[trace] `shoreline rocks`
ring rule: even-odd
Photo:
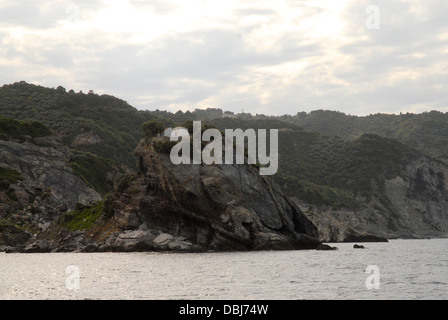
[[[325,251],[338,250],[338,248],[337,247],[333,247],[329,245],[326,244],[322,244],[320,245],[315,249],[318,250]]]

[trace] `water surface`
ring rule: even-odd
[[[408,299],[448,299],[448,239],[432,239],[428,240],[392,240],[387,243],[364,243],[365,249],[353,249],[353,243],[330,244],[340,249],[336,251],[277,251],[214,253],[78,253],[12,254],[0,253],[0,299],[217,299]],[[377,267],[371,274],[365,271],[368,266]],[[76,269],[79,270],[79,289],[76,280]],[[377,281],[379,288],[368,289]],[[75,265],[75,269],[68,268]]]

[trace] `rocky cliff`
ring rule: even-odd
[[[100,196],[80,179],[74,175],[69,165],[69,149],[64,145],[59,137],[51,135],[44,137],[38,137],[21,142],[12,140],[8,141],[0,140],[0,166],[15,170],[24,178],[21,181],[11,186],[11,188],[20,205],[25,206],[29,204],[31,199],[42,195],[59,208],[64,209],[73,209],[78,203],[84,205],[91,205],[101,200]]]
[[[88,187],[81,179],[74,175],[68,163],[69,159],[69,149],[64,145],[59,137],[52,135],[47,135],[40,137],[23,136],[19,139],[0,139],[0,167],[5,171],[16,173],[17,178],[1,185],[0,192],[0,246],[7,247],[21,246],[31,239],[33,234],[37,234],[45,230],[64,212],[75,209],[78,205],[90,206],[100,201],[101,197],[96,191]]]
[[[123,230],[134,230],[138,228],[155,238],[153,242],[146,242],[148,249],[163,248],[154,236],[165,234],[167,248],[190,248],[194,250],[247,250],[270,249],[300,249],[315,248],[319,242],[315,239],[317,232],[315,227],[293,202],[289,200],[276,184],[268,178],[260,176],[255,168],[249,165],[175,165],[170,161],[169,154],[156,152],[153,145],[155,140],[143,139],[135,151],[139,172],[123,191],[115,194],[112,204],[115,215],[116,226]],[[119,236],[114,240],[114,244],[120,243],[123,236]]]
[[[173,165],[168,154],[156,152],[153,146],[155,139],[143,139],[135,151],[139,171],[135,174],[129,174],[122,179],[115,190],[100,206],[101,213],[89,227],[72,228],[73,223],[83,211],[77,211],[76,215],[64,214],[59,221],[40,234],[32,243],[28,242],[25,252],[48,251],[148,251],[152,250],[201,251],[314,249],[321,243],[317,239],[317,229],[292,201],[268,178],[260,176],[255,168],[249,165]],[[95,213],[90,212],[83,220],[90,219]]]
[[[448,169],[446,165],[429,157],[422,155],[409,161],[400,174],[390,179],[385,179],[381,185],[372,180],[372,197],[367,201],[362,198],[362,205],[355,210],[348,208],[335,208],[328,206],[311,205],[297,199],[293,199],[319,229],[319,239],[325,242],[358,241],[377,241],[381,238],[411,238],[448,237],[448,187],[447,183]]]

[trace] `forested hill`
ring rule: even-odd
[[[240,128],[245,129],[252,128],[279,129],[279,169],[274,178],[290,196],[295,196],[310,203],[330,205],[336,207],[355,207],[359,204],[354,199],[359,196],[370,198],[372,191],[372,183],[382,186],[385,180],[393,178],[403,173],[405,167],[410,161],[420,156],[420,152],[395,140],[371,134],[364,134],[351,141],[335,137],[320,134],[276,119],[246,120],[225,118],[223,119],[214,119],[213,123],[220,129],[231,128]]]
[[[188,120],[200,119],[211,114],[215,116],[222,115],[222,111],[213,112],[200,110],[174,113],[161,110],[149,111],[138,110],[125,101],[110,95],[99,95],[91,91],[84,93],[66,89],[60,86],[56,88],[49,88],[22,81],[0,87],[0,116],[11,119],[39,121],[58,135],[62,137],[65,144],[72,150],[92,153],[104,158],[112,159],[135,169],[135,161],[133,152],[143,135],[141,125],[146,121],[152,119],[160,120],[166,127],[179,125]]]
[[[367,133],[393,139],[434,157],[448,161],[448,113],[434,111],[417,114],[375,114],[363,117],[348,115],[337,111],[318,110],[307,113],[298,111],[295,115],[272,116],[244,113],[237,114],[219,109],[199,110],[173,113],[161,110],[149,111],[140,111],[131,106],[127,102],[110,95],[99,95],[92,92],[84,93],[66,89],[62,87],[47,88],[22,81],[0,87],[0,113],[3,117],[22,120],[34,120],[42,122],[53,131],[64,137],[64,142],[78,150],[94,152],[101,156],[123,162],[130,166],[134,166],[132,152],[141,137],[141,124],[150,119],[160,119],[166,126],[179,125],[188,120],[211,120],[218,119],[224,126],[226,121],[232,120],[232,127],[236,120],[243,126],[246,120],[276,120],[280,127],[287,127],[286,123],[325,135],[338,137],[347,140],[353,140]],[[101,149],[96,145],[94,141],[102,141]],[[257,127],[264,123],[260,122]]]
[[[282,120],[295,124],[306,129],[318,132],[325,135],[337,136],[346,139],[351,140],[356,138],[365,133],[374,134],[393,139],[405,144],[434,157],[443,159],[448,161],[448,113],[444,113],[436,111],[425,112],[418,114],[409,113],[391,114],[374,114],[362,117],[347,115],[340,112],[324,110],[317,110],[309,113],[299,112],[293,116],[281,116]]]
[[[147,120],[158,119],[166,126],[182,125],[185,121],[198,119],[211,122],[219,128],[249,128],[280,129],[279,142],[279,170],[275,178],[291,196],[297,196],[312,202],[346,206],[353,205],[352,195],[369,195],[372,178],[379,182],[400,172],[411,158],[416,158],[418,151],[443,159],[448,159],[448,115],[436,111],[420,114],[385,115],[380,114],[363,117],[350,116],[339,112],[318,110],[308,113],[300,112],[293,116],[287,115],[276,117],[261,115],[237,114],[219,109],[196,110],[192,112],[140,111],[130,105],[125,101],[109,95],[99,95],[92,92],[84,93],[66,89],[62,87],[48,88],[23,82],[0,86],[0,116],[14,119],[40,121],[54,132],[63,137],[64,142],[72,151],[72,160],[83,166],[105,163],[101,158],[113,160],[135,169],[134,150],[142,136],[141,125]],[[98,155],[101,159],[93,158],[90,154]],[[93,167],[86,171],[95,172]]]
[[[80,92],[68,91],[62,87],[52,89],[22,82],[0,87],[0,115],[6,118],[40,121],[54,132],[63,137],[64,143],[74,149],[90,152],[124,163],[131,167],[135,165],[132,153],[141,138],[141,124],[150,117],[149,113],[139,111],[131,106],[127,102],[109,95],[98,95],[91,92],[86,94]]]

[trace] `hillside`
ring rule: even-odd
[[[137,169],[134,151],[143,136],[142,124],[149,120],[158,120],[164,127],[181,125],[193,120],[200,120],[221,129],[236,128],[279,129],[279,170],[273,178],[286,194],[294,199],[299,206],[320,229],[321,238],[327,240],[346,241],[357,234],[374,235],[385,237],[414,237],[443,236],[448,234],[447,171],[443,161],[448,159],[446,144],[448,140],[448,115],[438,112],[398,115],[373,115],[366,117],[349,116],[342,113],[321,110],[289,116],[274,117],[261,115],[237,114],[219,109],[211,109],[172,113],[164,110],[139,111],[124,101],[109,95],[98,95],[92,92],[84,93],[62,88],[47,88],[22,82],[0,87],[0,140],[30,141],[36,136],[57,135],[68,151],[68,164],[75,175],[104,199],[123,185],[126,179],[119,182],[120,176],[131,177]],[[10,168],[0,168],[2,176],[0,185],[8,186],[21,178],[21,173]]]
[[[63,87],[52,89],[21,82],[10,85],[5,85],[0,88],[0,113],[3,117],[22,120],[32,120],[41,122],[58,135],[63,138],[64,143],[72,149],[93,153],[105,158],[116,160],[133,168],[135,164],[132,153],[142,135],[140,125],[150,117],[147,113],[139,112],[124,101],[109,95],[99,95],[92,93],[85,94],[81,92],[76,93],[71,90],[67,92]]]
[[[70,153],[68,147],[64,145],[60,137],[55,135],[41,123],[28,121],[20,121],[1,118],[0,123],[0,246],[4,248],[16,248],[22,246],[35,235],[46,228],[66,210],[74,210],[80,206],[91,206],[101,200],[101,196],[80,178],[74,174],[69,163]]]
[[[310,130],[326,135],[337,136],[343,139],[352,140],[365,133],[374,134],[396,140],[415,149],[434,157],[448,161],[448,124],[448,113],[433,111],[416,114],[409,113],[396,115],[392,114],[377,114],[361,117],[347,115],[341,112],[319,110],[308,113],[302,112],[294,116],[283,117],[284,120],[304,128]]]
[[[290,195],[299,196],[309,201],[314,201],[305,194],[301,194],[300,181],[306,181],[312,184],[331,187],[343,190],[354,195],[368,196],[371,191],[371,180],[374,179],[378,182],[386,178],[393,177],[401,172],[408,160],[419,156],[419,152],[392,139],[384,138],[376,135],[366,134],[359,137],[352,141],[346,141],[340,138],[323,135],[316,132],[308,131],[294,125],[277,120],[256,120],[216,119],[212,122],[219,128],[243,128],[241,129],[254,128],[279,129],[279,172],[275,177]]]

